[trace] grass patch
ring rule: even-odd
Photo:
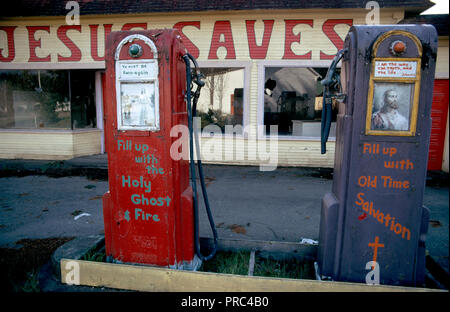
[[[80,260],[90,261],[99,262],[106,262],[106,255],[105,250],[106,249],[102,248],[99,250],[96,249],[98,248],[92,248],[92,249],[82,256]]]
[[[294,258],[278,260],[270,257],[266,258],[261,256],[256,252],[254,272],[253,276],[259,276],[281,278],[304,279],[315,279],[314,265],[312,260],[309,261],[305,260],[301,261]],[[248,275],[250,252],[245,251],[233,252],[228,252],[222,251],[217,253],[213,259],[203,263],[199,271],[229,274]]]
[[[210,260],[202,263],[202,265],[199,271],[229,274],[244,275],[248,275],[249,258],[250,252],[242,251],[236,252],[232,252],[220,251]]]
[[[38,273],[41,267],[50,260],[51,256],[56,249],[63,244],[74,238],[72,237],[61,237],[59,238],[31,239],[24,239],[17,241],[13,247],[9,248],[0,248],[0,291],[15,292],[20,292],[39,291]]]
[[[312,260],[305,260],[301,261],[295,258],[285,259],[277,259],[270,257],[263,257],[257,253],[255,259],[254,276],[259,276],[281,278],[304,279],[315,279],[314,265]],[[206,272],[241,275],[248,276],[249,267],[250,251],[239,251],[235,252],[229,251],[219,251],[210,261],[204,261],[198,271]],[[80,260],[100,262],[106,262],[106,256],[104,247],[100,249],[94,248],[88,251]]]
[[[294,258],[290,259],[278,260],[271,258],[264,258],[256,255],[254,272],[254,276],[260,276],[280,278],[305,279],[315,279],[314,265],[313,261],[299,260]]]

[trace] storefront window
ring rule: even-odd
[[[63,129],[96,128],[95,90],[95,79],[94,71],[89,70],[0,70],[0,128],[27,129]]]
[[[320,136],[322,107],[323,87],[320,82],[325,76],[327,72],[327,68],[298,67],[265,67],[264,90],[264,123],[266,130],[266,134],[269,135],[270,125],[278,125],[278,135],[308,137],[315,138]],[[335,124],[337,113],[337,103],[333,99],[333,118],[330,133],[330,137],[335,137]],[[331,89],[333,93],[338,86],[334,86]]]
[[[204,77],[205,85],[202,90],[197,106],[198,116],[201,117],[201,128],[203,129],[209,125],[215,125],[219,127],[222,133],[225,133],[225,126],[228,125],[234,126],[243,124],[244,92],[244,69],[232,67],[209,67],[199,69]],[[242,134],[242,128],[240,128],[238,134]]]

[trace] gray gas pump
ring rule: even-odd
[[[332,192],[323,196],[320,226],[318,262],[320,276],[339,281],[363,282],[396,285],[423,286],[425,272],[425,239],[428,228],[429,212],[423,203],[431,125],[431,108],[437,45],[437,33],[431,25],[382,25],[378,26],[353,26],[346,37],[344,48],[336,57],[334,66],[342,56],[341,79],[344,100],[340,103],[337,121],[334,174]],[[323,136],[327,137],[325,120]],[[323,139],[322,152],[326,152]],[[324,111],[327,102],[324,98]]]

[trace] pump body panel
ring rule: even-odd
[[[338,280],[399,285],[423,285],[425,269],[425,242],[429,213],[423,203],[431,122],[431,106],[437,45],[436,29],[428,25],[386,25],[381,26],[355,26],[350,29],[343,47],[347,49],[342,62],[341,75],[346,100],[340,106],[337,120],[336,149],[332,193],[326,195],[322,203],[319,256],[319,266],[322,275]]]
[[[182,56],[185,51],[177,31],[171,30],[150,30],[146,31],[128,31],[112,32],[108,37],[106,45],[106,70],[104,100],[105,132],[105,142],[108,159],[109,192],[104,195],[103,204],[105,231],[106,255],[116,262],[148,264],[169,267],[181,267],[191,262],[194,257],[194,232],[192,201],[192,191],[189,185],[189,173],[188,160],[171,156],[171,148],[176,140],[181,140],[177,131],[171,137],[171,131],[175,126],[187,128],[187,115],[184,95],[186,86],[186,72]],[[174,150],[174,156],[178,155],[178,150]]]

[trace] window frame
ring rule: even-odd
[[[286,135],[267,135],[264,126],[264,95],[265,73],[266,67],[286,67],[309,68],[319,67],[328,68],[331,64],[333,60],[318,60],[314,61],[308,60],[265,60],[257,63],[258,79],[257,84],[258,88],[257,93],[257,137],[261,139],[266,139],[277,136],[278,140],[311,141],[320,141],[320,133],[318,137]],[[335,141],[336,137],[329,136],[329,141]],[[339,62],[336,68],[341,68],[341,62]]]
[[[198,61],[198,65],[201,73],[201,68],[241,68],[244,70],[243,85],[243,118],[242,122],[243,132],[242,134],[232,134],[232,135],[224,133],[211,135],[202,132],[200,137],[209,138],[215,137],[220,138],[231,138],[235,137],[240,138],[248,138],[248,134],[250,130],[248,129],[249,121],[249,110],[250,98],[249,100],[250,92],[250,73],[252,65],[250,61],[225,61]]]

